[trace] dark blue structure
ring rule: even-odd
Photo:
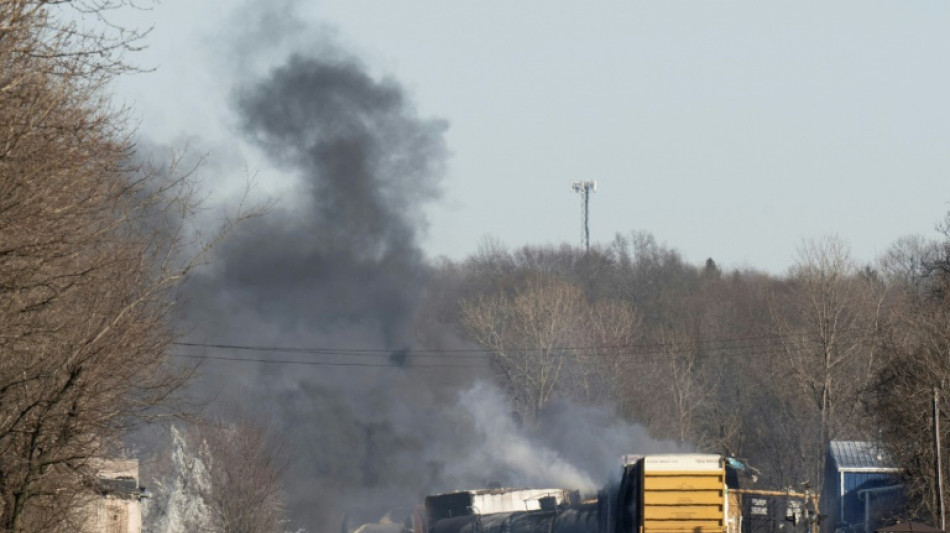
[[[859,441],[831,441],[825,467],[825,476],[821,495],[822,533],[846,532],[851,533],[870,533],[880,525],[875,519],[901,499],[901,488],[897,479],[900,469],[891,463],[885,451],[875,443]]]

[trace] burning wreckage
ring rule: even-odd
[[[353,533],[739,533],[741,512],[738,488],[737,472],[725,457],[712,454],[665,454],[623,457],[621,474],[596,495],[582,500],[578,491],[563,489],[488,489],[461,491],[429,496],[423,505],[416,508],[403,524],[365,524]]]

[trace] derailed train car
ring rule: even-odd
[[[626,456],[619,478],[600,491],[596,500],[578,502],[575,492],[559,490],[494,489],[479,491],[464,491],[427,497],[424,510],[420,509],[412,523],[413,533],[738,533],[740,526],[740,506],[737,495],[730,495],[729,488],[732,483],[723,456],[708,454],[672,454],[668,455]]]
[[[599,514],[594,506],[580,506],[565,509],[509,512],[484,515],[472,515],[445,519],[435,522],[428,531],[432,533],[596,533],[599,529]]]
[[[601,529],[598,522],[601,515],[597,502],[580,503],[578,492],[561,489],[488,489],[476,491],[465,491],[427,497],[425,507],[426,524],[425,533],[595,533]]]

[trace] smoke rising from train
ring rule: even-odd
[[[182,317],[190,341],[264,346],[358,348],[393,353],[385,367],[212,363],[204,366],[198,388],[208,397],[250,407],[286,436],[292,462],[287,474],[287,494],[292,524],[313,531],[337,531],[344,512],[359,521],[373,521],[393,506],[411,507],[429,493],[497,484],[508,486],[543,485],[593,489],[622,453],[658,451],[663,444],[650,444],[636,428],[614,425],[604,416],[577,413],[572,405],[555,404],[540,416],[539,430],[533,435],[513,423],[501,392],[487,382],[487,368],[417,367],[415,349],[441,350],[464,346],[464,342],[440,331],[426,336],[427,346],[417,346],[419,304],[427,283],[427,266],[417,240],[425,225],[424,207],[438,198],[447,155],[444,121],[420,117],[402,88],[393,80],[375,78],[355,59],[329,45],[299,46],[307,30],[293,16],[293,3],[249,3],[245,15],[259,22],[234,41],[245,45],[252,34],[258,42],[297,43],[283,59],[268,69],[245,69],[233,100],[241,135],[264,153],[272,167],[294,178],[295,199],[246,224],[218,248],[211,266],[188,283]],[[357,355],[342,353],[321,358],[338,363],[365,362]]]

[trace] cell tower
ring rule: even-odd
[[[582,204],[582,241],[585,247],[586,252],[589,252],[589,197],[591,192],[596,192],[596,180],[584,180],[582,181],[575,181],[571,182],[571,187],[573,191],[581,194]]]

